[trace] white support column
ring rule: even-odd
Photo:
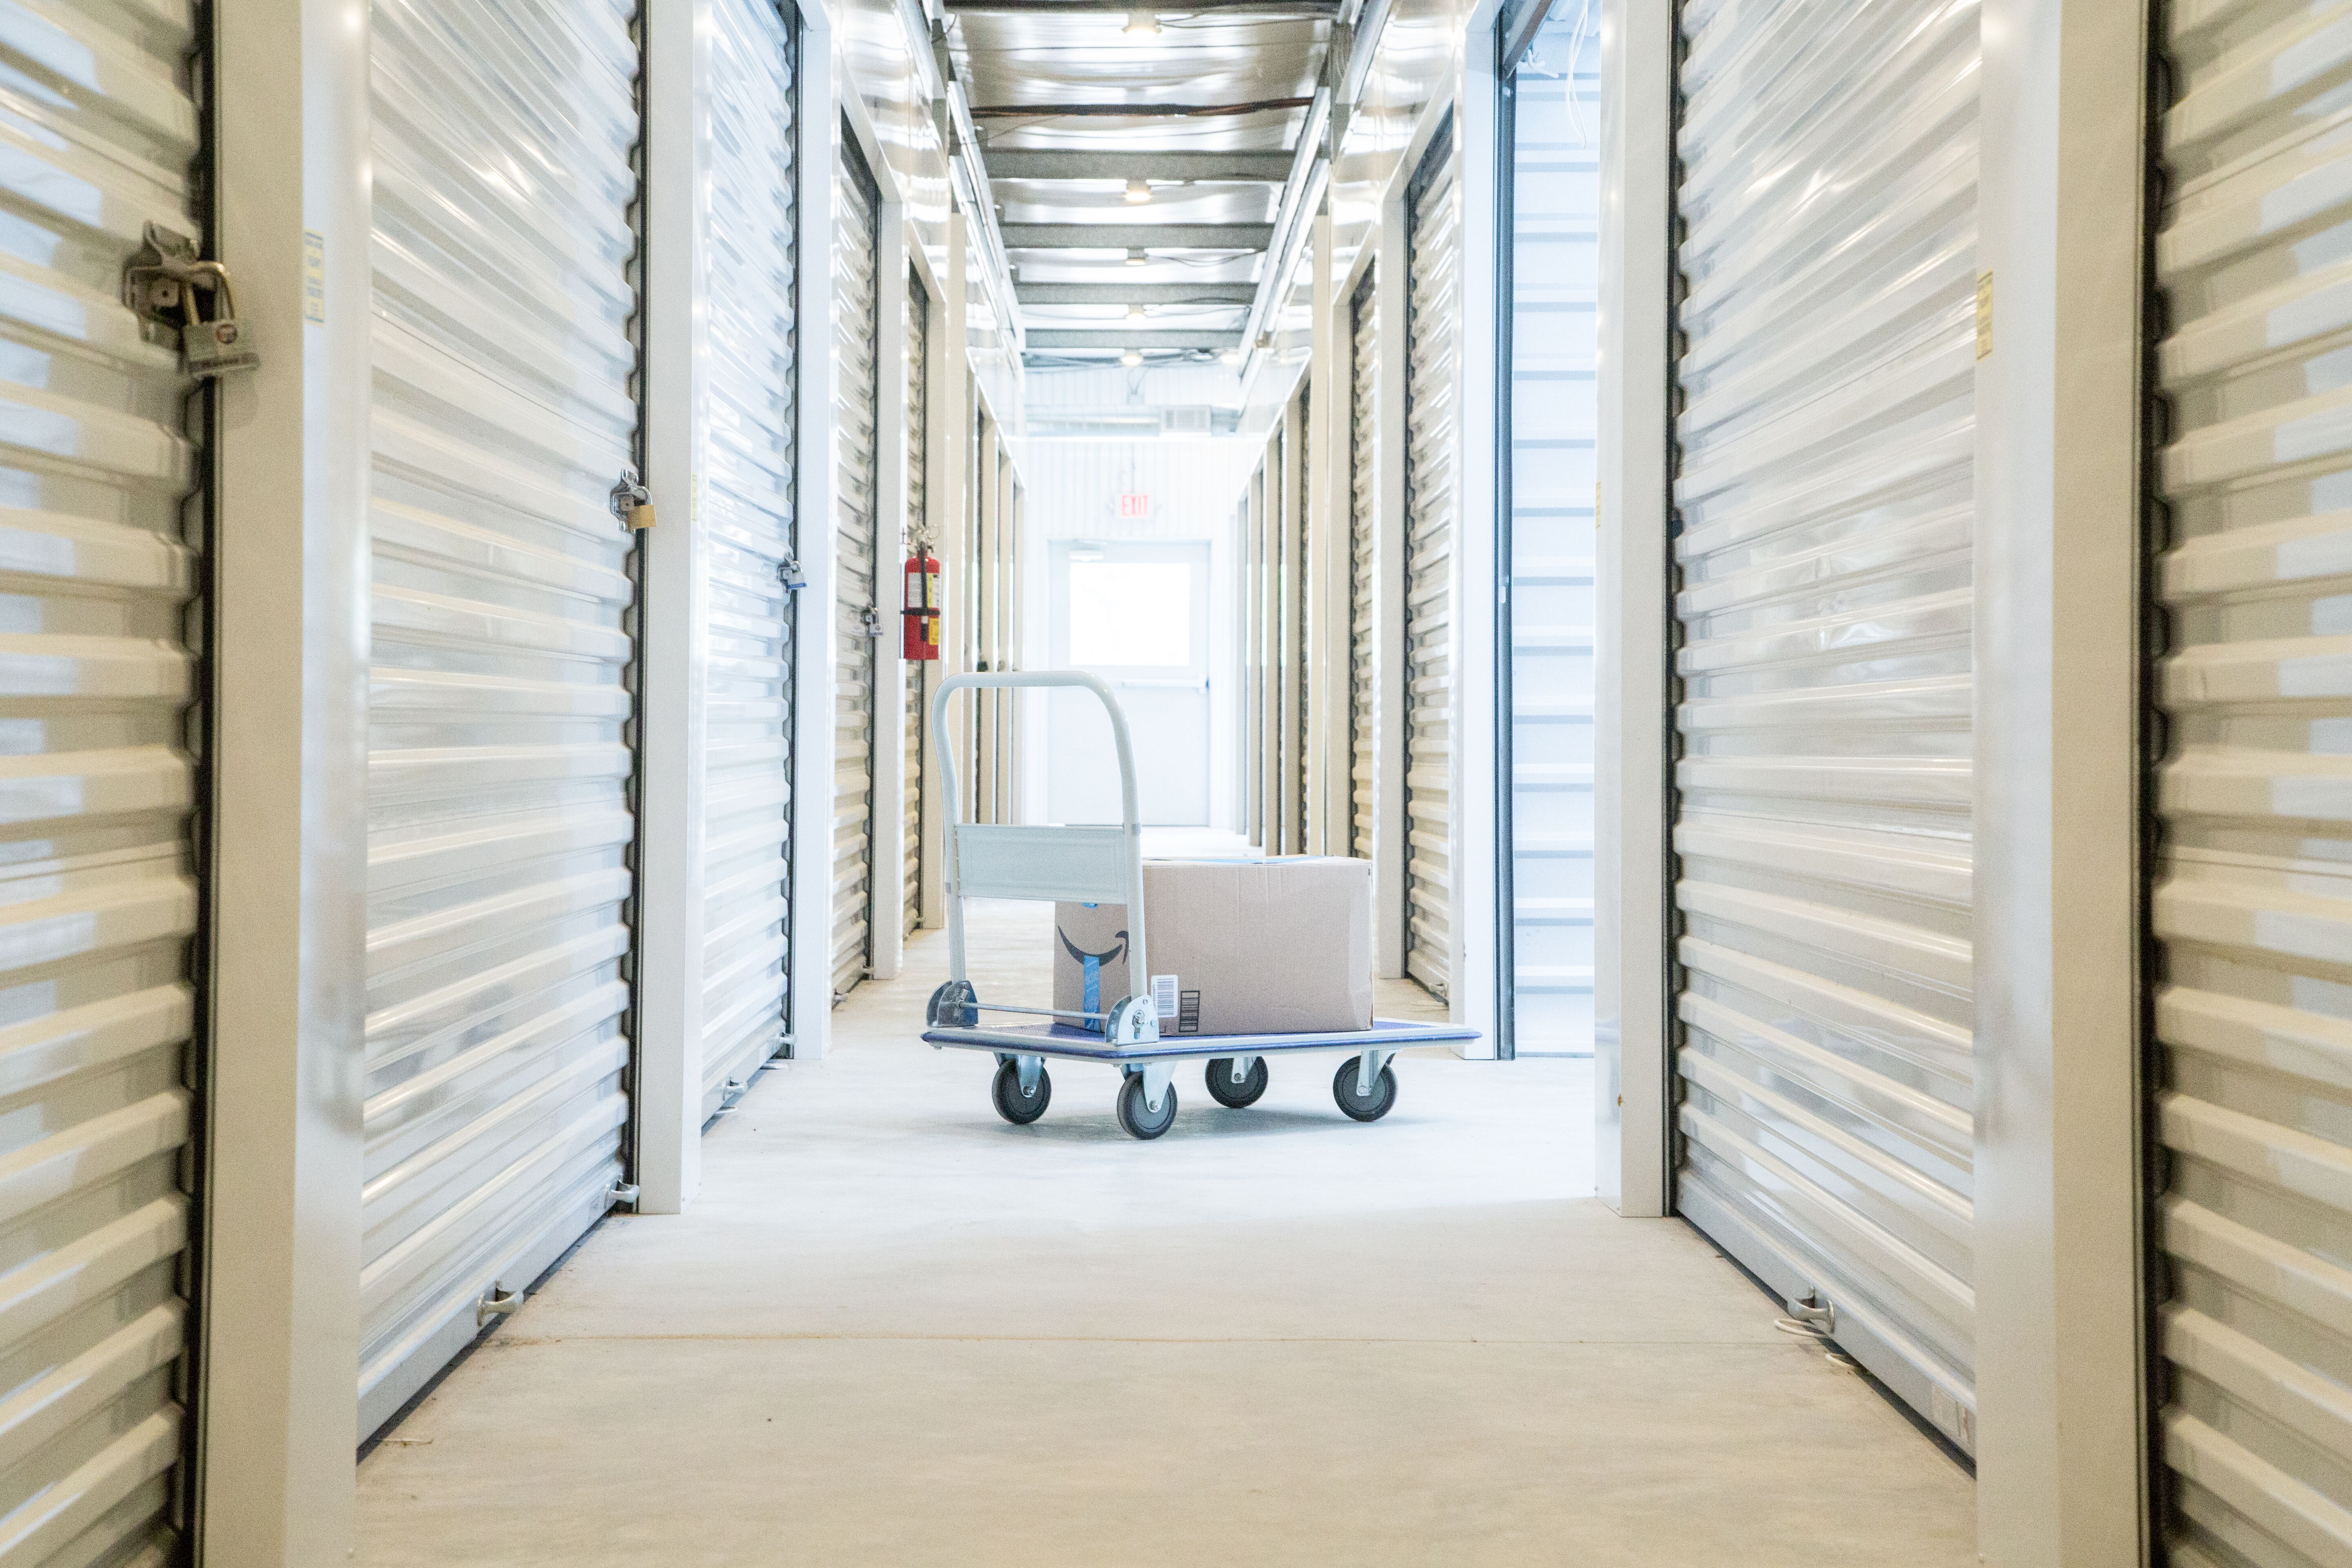
[[[1598,337],[1595,856],[1596,1180],[1600,1196],[1626,1217],[1661,1216],[1670,1211],[1668,1008],[1670,866],[1665,819],[1672,739],[1669,689],[1669,305],[1673,11],[1641,0],[1603,0],[1601,10],[1601,138]]]
[[[792,1057],[821,1060],[829,1045],[832,989],[831,936],[836,638],[835,356],[832,351],[834,193],[842,123],[835,89],[835,37],[823,5],[801,6],[799,300],[797,548],[806,584],[797,594],[794,647],[791,988]]]
[[[707,738],[708,543],[699,516],[708,397],[707,247],[710,158],[710,0],[675,0],[647,12],[646,353],[646,477],[660,521],[642,542],[646,554],[640,640],[643,798],[640,817],[636,1182],[640,1214],[679,1214],[698,1189],[702,1091],[704,813]]]
[[[1454,1022],[1479,1030],[1481,1037],[1456,1047],[1463,1058],[1493,1058],[1500,1054],[1502,920],[1498,860],[1509,842],[1498,795],[1500,661],[1509,654],[1499,643],[1496,443],[1501,424],[1496,379],[1504,312],[1496,295],[1502,233],[1499,195],[1499,102],[1493,27],[1496,5],[1490,0],[1476,8],[1462,44],[1454,142],[1461,205],[1456,447],[1459,505],[1454,582],[1454,723],[1457,739],[1453,795],[1454,936],[1448,1006]]]
[[[346,1561],[354,1531],[365,972],[370,273],[368,8],[365,0],[242,0],[213,10],[218,112],[216,255],[228,266],[261,368],[221,382],[213,453],[210,975],[200,1361],[193,1522],[200,1559],[215,1568],[308,1568]],[[306,253],[323,268],[306,279]]]
[[[875,664],[869,931],[872,975],[881,980],[898,976],[903,963],[906,757],[904,712],[908,666],[901,657],[901,618],[890,596],[900,594],[907,516],[908,399],[905,346],[908,331],[907,209],[903,202],[886,193],[877,230],[877,453],[876,596],[885,632],[875,649]],[[877,158],[870,161],[879,179],[889,180],[887,165]]]
[[[1993,288],[1977,367],[1976,1048],[1975,1271],[1979,1555],[1996,1568],[2136,1568],[2147,1553],[2140,1205],[2138,752],[2141,303],[2147,21],[2143,5],[2106,0],[1989,0],[1985,5],[1979,276]]]

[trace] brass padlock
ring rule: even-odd
[[[637,469],[634,466],[624,468],[620,478],[609,493],[609,503],[612,512],[627,530],[637,531],[651,529],[655,524],[655,512],[651,494],[642,482]]]
[[[257,368],[260,358],[236,312],[226,268],[217,262],[199,262],[194,269],[197,280],[209,276],[212,285],[209,290],[223,311],[215,319],[205,321],[195,301],[200,284],[184,291],[188,320],[182,332],[184,363],[190,374],[199,379],[212,379],[229,373]]]

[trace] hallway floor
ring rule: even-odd
[[[1621,1221],[1589,1196],[1589,1062],[1402,1059],[1398,1109],[1379,1124],[1352,1124],[1330,1102],[1331,1058],[1276,1063],[1268,1097],[1246,1111],[1218,1109],[1185,1068],[1174,1130],[1147,1145],[1118,1131],[1108,1068],[1066,1067],[1041,1122],[1013,1129],[990,1108],[988,1058],[917,1044],[922,1002],[945,971],[944,937],[926,932],[899,981],[866,984],[835,1013],[836,1047],[824,1062],[779,1064],[706,1137],[701,1198],[684,1217],[614,1217],[394,1431],[360,1468],[361,1563],[371,1568],[492,1565],[924,1565],[1524,1564],[1926,1568],[1974,1563],[1972,1482],[1864,1383],[1773,1328],[1773,1305],[1681,1221]],[[1051,928],[1044,906],[996,905],[975,926],[972,969],[983,995],[1042,992]]]

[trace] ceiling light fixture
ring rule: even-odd
[[[1237,348],[1222,351],[1218,356],[1220,363],[1229,366],[1241,364],[1243,357],[1242,352]]]
[[[1131,303],[1127,310],[1127,320],[1131,322],[1143,322],[1147,318],[1146,307],[1140,303]]]
[[[1150,11],[1136,11],[1131,13],[1123,31],[1129,37],[1151,38],[1160,36],[1161,29],[1156,15]]]
[[[1145,249],[1141,247],[1130,247],[1127,253],[1126,263],[1129,267],[1140,267],[1145,265],[1148,259]]]
[[[1132,368],[1140,366],[1143,363],[1143,355],[1139,350],[1130,349],[1121,353],[1120,362],[1123,365]]]
[[[1130,179],[1127,184],[1124,200],[1130,204],[1139,204],[1150,202],[1153,194],[1150,186],[1146,180],[1139,177]]]

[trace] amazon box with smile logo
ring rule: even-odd
[[[1372,1024],[1372,919],[1370,862],[1342,858],[1297,857],[1258,859],[1150,860],[1143,864],[1150,984],[1163,1037],[1363,1030]],[[1103,1012],[1130,991],[1126,906],[1062,902],[1055,905],[1055,1007],[1073,1011]]]

